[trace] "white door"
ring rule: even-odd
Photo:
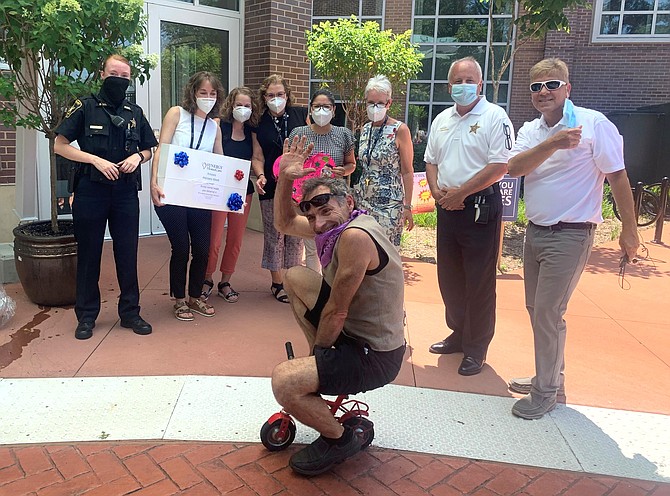
[[[142,106],[157,137],[159,132],[163,117],[169,108],[181,102],[184,87],[188,80],[195,72],[206,70],[218,75],[226,91],[239,85],[241,72],[241,49],[240,28],[241,20],[239,12],[185,3],[175,6],[175,2],[147,3],[148,25],[148,53],[159,55],[159,63],[148,82],[138,89],[137,102]],[[165,232],[151,203],[149,183],[150,167],[143,174],[143,188],[140,194],[140,234],[157,234]]]

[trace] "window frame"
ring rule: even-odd
[[[670,33],[666,34],[641,34],[630,35],[618,33],[616,34],[600,34],[603,16],[606,13],[614,13],[618,12],[620,15],[618,31],[622,30],[621,29],[624,14],[652,14],[652,30],[654,30],[658,14],[665,15],[670,15],[670,9],[666,10],[659,10],[658,7],[659,0],[654,0],[654,9],[646,11],[629,11],[623,10],[625,6],[625,0],[621,0],[621,8],[617,11],[603,11],[603,6],[604,0],[595,0],[592,28],[592,37],[591,41],[594,43],[670,43]]]

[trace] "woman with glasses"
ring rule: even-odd
[[[413,229],[412,207],[411,203],[413,183],[413,146],[409,129],[407,125],[387,115],[388,110],[392,102],[392,85],[386,76],[378,75],[369,80],[365,90],[367,114],[370,121],[363,126],[360,136],[359,147],[359,160],[362,166],[362,173],[358,184],[354,186],[354,195],[357,207],[368,211],[386,231],[391,242],[399,249],[403,225],[407,224],[407,230]]]
[[[328,89],[320,89],[312,95],[309,108],[311,124],[295,128],[288,137],[290,141],[296,136],[307,136],[307,142],[314,144],[313,154],[322,153],[330,157],[335,166],[327,169],[333,177],[341,178],[352,173],[355,169],[356,163],[354,149],[354,137],[352,132],[347,128],[330,124],[335,112],[335,100],[333,94]],[[318,272],[321,267],[317,256],[315,243],[313,239],[304,239],[306,266]]]
[[[271,292],[278,302],[289,303],[287,295],[283,287],[283,270],[301,264],[303,245],[301,237],[287,236],[277,231],[274,226],[274,198],[276,183],[273,171],[273,163],[283,152],[283,143],[294,128],[306,125],[307,109],[295,106],[289,85],[281,75],[274,74],[264,80],[259,90],[259,106],[262,113],[257,130],[256,137],[260,152],[252,157],[252,167],[257,178],[256,184],[259,194],[264,234],[264,247],[261,267],[269,270],[272,278]]]
[[[202,285],[207,267],[211,224],[211,210],[165,204],[161,201],[165,196],[158,182],[158,164],[162,144],[173,144],[193,149],[222,154],[221,132],[218,122],[219,112],[224,99],[224,88],[216,76],[208,72],[198,72],[191,77],[184,89],[184,97],[181,105],[170,108],[164,118],[160,132],[159,145],[152,161],[151,195],[155,210],[168,235],[172,250],[170,262],[170,294],[176,301],[173,307],[174,318],[183,321],[194,321],[194,313],[207,317],[214,317],[215,309],[200,298]],[[191,262],[188,268],[189,248],[191,253]]]
[[[244,213],[231,213],[224,211],[212,211],[211,237],[207,267],[202,289],[202,298],[206,301],[214,288],[213,275],[216,270],[225,225],[227,219],[227,229],[225,245],[220,265],[221,279],[217,286],[217,294],[227,302],[234,303],[238,301],[239,293],[232,288],[230,281],[238,259],[247,222],[249,215],[254,187],[250,178],[248,182]],[[250,161],[253,155],[260,156],[260,145],[252,137],[256,132],[259,116],[259,108],[253,91],[246,87],[238,87],[231,91],[224,102],[221,117],[222,146],[224,155]]]

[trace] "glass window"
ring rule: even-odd
[[[653,15],[639,14],[623,15],[622,34],[651,34],[652,19]]]
[[[436,0],[415,0],[415,9],[414,14],[419,16],[423,15],[434,16],[436,13]]]
[[[199,5],[210,6],[230,10],[235,11],[239,11],[239,0],[200,0]]]
[[[655,29],[656,34],[670,34],[670,14],[659,14],[657,17]]]
[[[313,16],[324,16],[347,17],[353,14],[359,15],[359,0],[340,0],[336,1],[328,0],[313,0]]]
[[[208,71],[218,75],[225,89],[229,88],[228,68],[230,64],[228,31],[224,31],[164,21],[161,21],[160,35],[161,39],[161,96],[162,116],[166,113],[169,108],[181,102],[184,88],[189,79],[196,71]]]
[[[411,83],[409,91],[409,101],[430,102],[431,98],[430,92],[431,88],[431,83]]]
[[[412,41],[415,43],[431,43],[435,41],[434,35],[435,25],[435,19],[424,19],[420,18],[414,20],[414,28],[412,34]]]
[[[596,21],[594,27],[594,41],[607,41],[614,37],[624,40],[633,41],[645,41],[651,39],[660,38],[659,41],[670,41],[670,34],[668,30],[668,20],[670,16],[670,0],[597,0],[595,4],[596,8]]]
[[[439,9],[439,15],[488,15],[488,5],[478,0],[440,0]]]
[[[502,57],[507,51],[507,42],[510,38],[510,29],[515,5],[514,0],[496,0],[493,21],[489,22],[489,0],[414,0],[414,8],[412,41],[421,43],[419,50],[424,54],[422,70],[415,80],[410,81],[406,117],[416,147],[424,143],[425,136],[434,118],[441,112],[453,105],[447,84],[449,68],[454,61],[469,56],[474,57],[482,67],[484,84],[483,92],[491,102],[493,96],[492,79],[499,70]],[[509,65],[500,77],[497,103],[504,107],[508,106],[510,95],[510,72]],[[415,170],[423,170],[422,153],[415,154],[414,161]],[[489,46],[493,46],[493,58],[489,51]],[[609,0],[613,4],[624,0]]]
[[[381,16],[383,9],[383,0],[362,0],[362,4],[361,13],[362,16]]]
[[[463,43],[472,42],[486,42],[487,38],[487,26],[488,22],[487,19],[464,19],[460,18],[452,19],[438,19],[437,39],[438,43],[452,43],[459,42]]]
[[[452,102],[452,100],[448,89],[448,85],[445,81],[445,83],[434,83],[434,89],[433,100],[441,102]]]

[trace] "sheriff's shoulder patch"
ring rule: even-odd
[[[65,117],[68,118],[75,112],[83,106],[83,105],[81,101],[82,100],[76,99],[72,106],[67,110]]]

